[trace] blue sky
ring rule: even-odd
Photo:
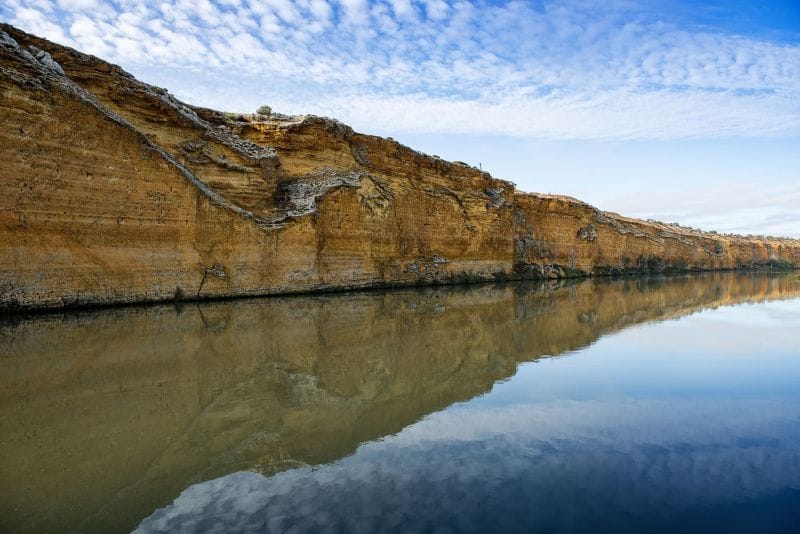
[[[800,2],[590,1],[479,2],[464,0],[261,0],[0,0],[0,17],[20,27],[118,63],[145,81],[166,87],[178,97],[195,104],[233,111],[250,111],[265,103],[283,113],[310,113],[338,118],[363,132],[389,136],[425,152],[472,163],[516,183],[521,190],[569,194],[608,210],[724,231],[800,236]]]

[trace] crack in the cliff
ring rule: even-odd
[[[201,295],[201,291],[209,275],[219,278],[225,278],[226,276],[225,270],[223,265],[219,263],[215,263],[212,267],[204,270],[200,283],[197,290],[196,295],[199,298]]]

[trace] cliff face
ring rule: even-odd
[[[235,117],[182,104],[162,89],[139,82],[118,67],[3,25],[0,37],[0,308],[29,308],[314,291],[327,289],[531,277],[560,277],[627,272],[800,265],[800,241],[725,237],[620,217],[566,197],[519,193],[512,185],[466,165],[422,155],[391,140],[359,134],[335,121],[314,117],[279,118]]]

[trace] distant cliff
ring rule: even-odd
[[[800,241],[787,239],[731,237],[621,217],[567,197],[516,192],[513,185],[467,165],[424,155],[391,140],[360,134],[336,121],[317,117],[235,116],[183,104],[163,89],[140,82],[117,66],[25,33],[5,24],[0,27],[0,309],[24,309],[300,292],[393,285],[449,283],[501,279],[548,278],[629,273],[749,268],[788,268],[800,265]]]

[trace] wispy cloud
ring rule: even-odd
[[[629,215],[644,218],[652,218],[666,222],[678,222],[703,229],[741,234],[772,235],[800,238],[800,212],[797,208],[800,204],[800,184],[784,186],[771,186],[758,183],[751,184],[734,183],[709,187],[697,187],[690,196],[684,191],[671,190],[666,187],[646,193],[639,193],[635,196],[622,194],[607,200],[608,204]]]
[[[549,138],[665,138],[800,135],[800,46],[666,22],[644,4],[629,1],[611,7],[580,2],[489,2],[460,0],[325,1],[171,0],[6,0],[2,15],[20,27],[114,61],[136,72],[172,71],[170,89],[200,104],[229,108],[232,99],[245,111],[266,102],[283,111],[333,115],[364,129],[421,132],[487,133]],[[199,91],[191,73],[207,82],[213,80]]]

